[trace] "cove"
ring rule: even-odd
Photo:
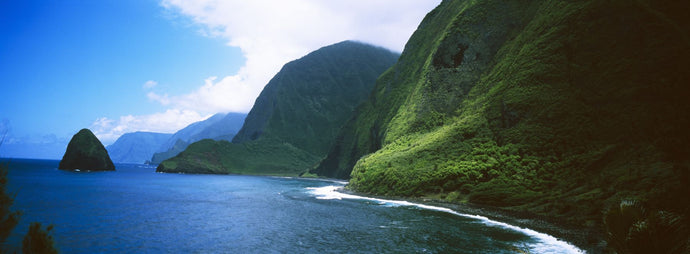
[[[185,252],[208,253],[411,253],[514,253],[521,250],[536,253],[581,253],[580,249],[545,234],[486,219],[480,216],[461,214],[449,209],[402,201],[378,199],[337,192],[346,183],[320,180],[232,175],[192,175],[155,173],[154,168],[142,165],[118,164],[115,172],[78,173],[56,170],[58,161],[31,160],[11,160],[9,164],[9,190],[16,195],[13,209],[23,211],[23,217],[6,244],[10,249],[19,245],[29,223],[35,221],[56,226],[53,232],[57,248],[63,253],[174,253]]]

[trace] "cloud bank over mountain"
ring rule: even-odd
[[[216,1],[164,0],[161,4],[174,22],[188,23],[199,31],[201,35],[226,40],[228,46],[240,48],[245,59],[244,65],[236,73],[221,77],[209,77],[199,83],[199,87],[187,93],[173,94],[150,88],[159,87],[155,80],[142,81],[148,99],[168,108],[165,112],[146,115],[122,115],[119,119],[99,118],[93,124],[94,133],[105,143],[112,142],[123,133],[137,131],[170,132],[196,121],[200,121],[218,112],[248,112],[262,89],[284,64],[320,47],[344,40],[357,40],[401,52],[406,42],[426,13],[435,7],[441,1],[362,1],[326,1],[306,0],[284,1]]]

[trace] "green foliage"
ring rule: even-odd
[[[445,1],[428,15],[408,43],[397,64],[379,78],[370,99],[356,110],[356,115],[346,124],[326,158],[312,171],[324,176],[351,177],[349,188],[366,193],[402,196],[443,196],[452,200],[484,204],[560,218],[575,223],[599,224],[603,207],[623,196],[642,199],[656,209],[687,217],[690,180],[690,139],[689,94],[690,74],[684,68],[690,65],[690,41],[687,29],[678,29],[687,23],[676,10],[680,4],[670,1],[537,1],[519,3],[498,1]]]
[[[352,118],[347,122],[338,135],[336,143],[331,147],[327,157],[312,171],[322,175],[330,177],[349,178],[354,165],[362,156],[377,151],[384,145],[405,132],[406,126],[392,123],[396,117],[396,121],[410,121],[414,120],[416,112],[414,105],[408,105],[411,95],[419,84],[424,84],[423,77],[427,75],[427,69],[431,63],[430,59],[443,36],[448,25],[448,20],[455,18],[461,10],[465,9],[471,1],[443,1],[441,5],[428,14],[417,30],[406,44],[406,48],[395,65],[379,77],[373,91],[368,100],[359,106],[354,113],[356,117]],[[419,123],[420,127],[437,126],[444,115],[439,113],[436,117],[430,117],[430,124]],[[425,112],[430,112],[423,109],[419,110]]]
[[[435,132],[413,135],[399,139],[373,154],[359,161],[353,172],[350,186],[360,191],[401,196],[454,192],[473,193],[470,197],[471,202],[499,205],[515,205],[525,201],[530,201],[543,190],[546,181],[552,181],[543,167],[546,163],[533,156],[520,156],[517,145],[513,144],[499,146],[492,139],[476,138],[463,142],[445,142],[452,140],[461,141],[466,136],[488,135],[475,132],[471,126],[460,124],[443,127]],[[542,179],[537,178],[538,173],[544,175]],[[522,193],[516,197],[513,193]],[[374,174],[378,177],[368,177]]]
[[[300,59],[290,62],[266,85],[246,119],[244,126],[234,138],[233,143],[205,141],[193,144],[177,156],[160,164],[158,171],[167,172],[263,174],[296,175],[304,173],[322,158],[332,144],[338,131],[351,115],[355,107],[362,102],[371,91],[377,77],[394,63],[398,55],[385,49],[354,42],[346,41],[317,50]]]
[[[7,174],[7,166],[3,164],[0,164],[0,242],[4,242],[14,228],[17,224],[20,218],[21,213],[18,211],[11,211],[10,209],[14,201],[13,196],[7,192],[7,181],[8,183]]]
[[[686,253],[690,251],[690,232],[688,226],[687,218],[675,213],[664,211],[648,211],[638,200],[622,200],[618,206],[613,206],[607,209],[604,216],[604,224],[606,229],[608,246],[618,253]]]
[[[192,144],[184,151],[172,159],[164,161],[158,167],[156,171],[174,173],[180,172],[187,173],[222,174],[242,174],[295,176],[305,172],[311,165],[307,162],[313,162],[319,159],[306,152],[287,143],[276,140],[269,140],[263,138],[255,141],[238,144],[225,141],[217,141],[206,139]]]
[[[6,164],[0,162],[0,243],[4,244],[7,238],[18,223],[21,215],[20,211],[11,211],[10,209],[15,199],[7,192],[8,177],[7,179],[8,169]],[[33,222],[30,226],[29,231],[23,241],[23,253],[58,253],[54,246],[53,238],[49,233],[52,229],[52,225],[48,227],[45,231],[41,229],[40,223]],[[4,132],[3,136],[0,140],[0,146],[4,140]],[[0,248],[0,252],[4,251]]]
[[[278,74],[266,85],[246,119],[245,124],[233,140],[234,144],[255,140],[260,137],[268,137],[282,140],[315,155],[323,156],[332,143],[335,135],[352,113],[355,107],[364,101],[371,91],[378,76],[396,62],[398,55],[385,49],[350,41],[346,41],[319,49],[304,57],[286,64]]]
[[[52,235],[50,234],[53,228],[52,225],[47,226],[45,230],[42,227],[40,223],[34,222],[30,225],[27,235],[23,238],[22,252],[26,254],[54,254],[58,253],[58,252],[54,245],[54,241]]]

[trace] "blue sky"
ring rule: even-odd
[[[288,0],[284,1],[143,0],[2,0],[0,6],[0,134],[4,134],[4,142],[0,148],[0,157],[60,158],[68,139],[81,128],[90,128],[105,145],[112,143],[122,134],[135,131],[174,132],[193,122],[202,120],[217,112],[248,112],[263,87],[284,64],[321,47],[345,40],[358,40],[401,52],[406,41],[427,12],[434,8],[440,1],[416,0]]]
[[[165,11],[157,1],[126,0],[98,1],[62,0],[58,1],[5,1],[0,6],[0,82],[3,96],[0,102],[0,117],[9,120],[14,135],[21,136],[50,132],[61,136],[70,135],[81,127],[89,127],[98,117],[117,117],[130,114],[148,114],[164,110],[163,106],[148,99],[141,86],[149,80],[155,80],[159,85],[153,89],[165,89],[170,93],[186,93],[203,84],[203,80],[208,77],[235,74],[245,60],[238,48],[228,47],[222,39],[201,36],[193,24],[176,19]]]

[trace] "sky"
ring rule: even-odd
[[[285,64],[321,47],[345,40],[357,40],[401,52],[407,40],[427,13],[439,4],[440,0],[289,0],[278,1],[258,0],[249,1],[187,0],[1,0],[0,5],[0,126],[0,157],[60,158],[69,139],[82,128],[90,128],[105,145],[112,144],[121,134],[137,131],[172,133],[194,122],[202,120],[216,113],[249,111],[262,88]]]

